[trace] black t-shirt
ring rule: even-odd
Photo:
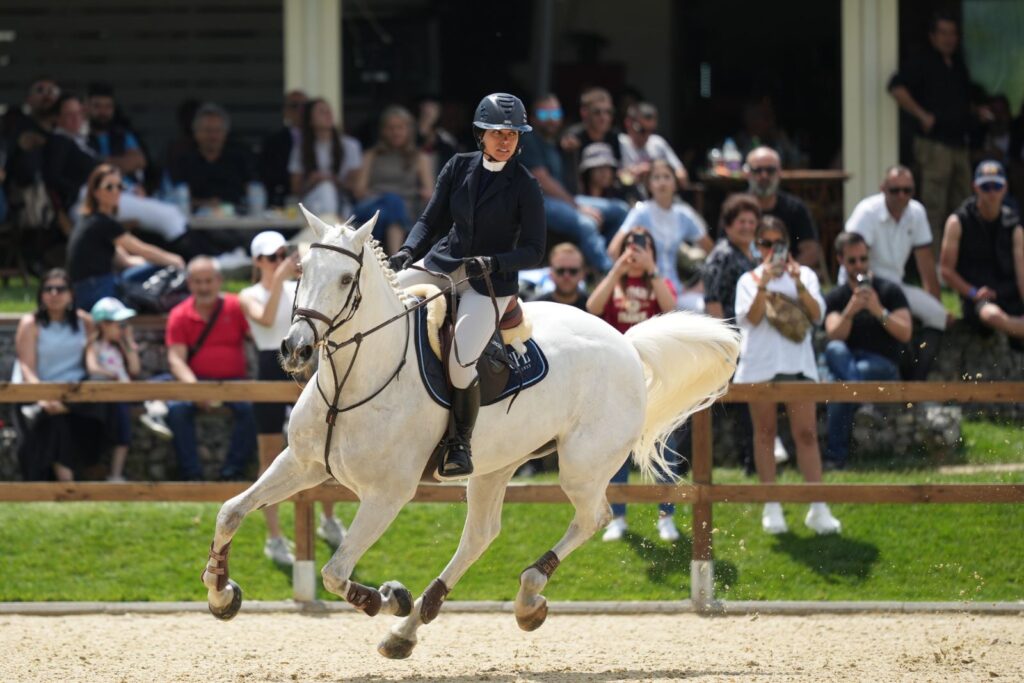
[[[971,196],[954,211],[961,224],[961,235],[956,266],[957,273],[974,287],[988,286],[997,292],[997,302],[1007,299],[1019,299],[1013,255],[1013,234],[1020,222],[1017,212],[1004,204],[997,218],[990,221],[984,219],[978,210],[976,197]]]
[[[852,322],[850,334],[846,340],[847,347],[855,351],[866,351],[880,355],[898,364],[906,346],[887,332],[881,322],[865,309],[856,314]],[[909,307],[907,299],[898,285],[890,281],[875,277],[872,281],[872,285],[877,292],[881,305],[890,311]],[[826,315],[833,312],[842,313],[852,297],[852,290],[848,283],[832,289],[825,297],[826,305]]]
[[[70,236],[67,251],[67,269],[72,282],[78,282],[91,277],[113,273],[113,261],[115,250],[114,241],[126,232],[124,227],[116,220],[105,214],[94,213],[84,217],[76,223]]]
[[[791,194],[778,190],[775,206],[769,210],[765,210],[764,214],[774,216],[782,221],[785,225],[789,234],[792,253],[797,254],[799,244],[803,239],[818,240],[818,235],[809,210],[802,200]]]
[[[254,167],[251,156],[244,148],[235,145],[227,144],[224,148],[219,158],[212,162],[208,161],[195,149],[189,151],[180,161],[177,168],[172,172],[173,182],[184,182],[188,184],[192,199],[206,199],[217,198],[228,203],[239,204],[245,196],[247,183],[255,178]]]
[[[578,291],[576,299],[573,303],[563,305],[570,305],[586,312],[587,311],[586,304],[588,297],[586,294]],[[555,300],[554,296],[554,292],[550,292],[530,300],[533,301],[538,301],[558,303],[564,303]]]
[[[900,69],[890,80],[889,87],[904,86],[920,106],[935,116],[935,125],[926,133],[920,129],[920,123],[915,120],[918,134],[949,145],[960,147],[966,145],[971,124],[970,107],[970,78],[961,54],[954,55],[951,65],[947,65],[944,59],[938,51],[929,46]]]

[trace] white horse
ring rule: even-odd
[[[734,370],[739,348],[737,332],[720,321],[698,314],[674,313],[653,318],[622,335],[599,318],[554,302],[525,304],[537,340],[550,364],[546,380],[520,394],[509,412],[509,398],[481,409],[473,436],[474,472],[467,485],[467,518],[456,554],[414,605],[409,591],[395,581],[373,590],[349,580],[354,567],[414,495],[430,455],[447,427],[448,412],[431,400],[416,369],[410,301],[397,287],[396,277],[371,234],[376,217],[355,230],[346,225],[329,226],[303,209],[317,240],[304,258],[292,326],[282,345],[283,366],[292,373],[308,367],[318,351],[318,370],[295,404],[289,427],[289,445],[249,489],[222,505],[203,578],[213,615],[231,619],[241,604],[241,590],[226,572],[229,543],[247,514],[334,478],[357,494],[361,503],[343,542],[322,570],[323,586],[372,616],[382,612],[402,617],[377,649],[386,657],[407,658],[416,642],[418,627],[435,619],[446,596],[499,533],[504,490],[518,466],[557,447],[560,483],[576,513],[564,536],[540,559],[521,573],[514,614],[524,631],[540,627],[547,615],[546,599],[540,594],[556,567],[611,518],[605,487],[630,453],[646,475],[665,464],[656,446],[690,415],[721,396]]]

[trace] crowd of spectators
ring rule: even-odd
[[[961,297],[963,318],[980,331],[1006,333],[1015,349],[1024,344],[1024,230],[1011,192],[1012,170],[1022,165],[1022,120],[1013,121],[1005,96],[972,104],[955,22],[938,13],[930,26],[930,50],[905,64],[889,83],[893,98],[917,123],[914,165],[886,168],[879,192],[860,200],[835,243],[839,285],[825,292],[819,279],[823,250],[811,212],[801,199],[781,189],[782,169],[799,163],[800,154],[778,125],[770,98],[752,101],[743,114],[746,191],[726,197],[713,230],[682,196],[692,179],[668,140],[658,134],[658,108],[640,99],[625,106],[619,128],[613,96],[601,86],[583,90],[572,126],[555,93],[536,98],[529,113],[533,132],[522,137],[520,161],[535,175],[543,194],[551,267],[534,279],[536,299],[571,305],[600,316],[622,331],[655,314],[679,308],[702,311],[735,324],[743,337],[736,382],[824,381],[820,366],[835,380],[927,379],[952,316],[940,301],[943,284]],[[181,382],[246,378],[245,343],[256,343],[260,379],[281,378],[274,356],[294,287],[295,265],[280,234],[263,232],[249,247],[255,282],[237,297],[224,291],[216,249],[236,244],[192,233],[188,223],[195,214],[255,211],[260,193],[271,207],[303,201],[313,212],[365,220],[380,211],[375,236],[392,254],[419,215],[447,158],[466,149],[440,125],[440,105],[434,98],[419,101],[414,113],[396,104],[382,109],[376,142],[366,150],[340,127],[328,101],[296,90],[284,95],[282,126],[264,137],[258,154],[232,137],[230,113],[216,103],[186,102],[178,112],[182,130],[158,173],[141,136],[120,113],[112,86],[92,83],[84,100],[47,77],[32,82],[22,107],[10,108],[3,120],[4,190],[25,221],[42,221],[66,238],[66,269],[49,270],[40,280],[36,310],[18,324],[15,374],[18,382],[76,381],[88,376],[125,381],[139,373],[129,309],[112,297],[164,267],[187,268],[188,298],[171,310],[165,332],[170,376]],[[105,436],[117,446],[109,476],[122,480],[130,409],[44,401],[21,409],[23,477],[69,479],[95,458],[95,443]],[[854,404],[829,404],[827,448],[820,452],[814,403],[786,404],[799,469],[807,481],[820,481],[823,470],[847,467]],[[286,406],[229,402],[235,425],[219,477],[245,478],[256,453],[261,472],[281,449]],[[746,463],[765,482],[773,482],[779,453],[776,403],[731,406],[745,426],[740,440]],[[215,402],[173,402],[163,412],[147,408],[146,419],[173,439],[180,479],[202,479],[194,422],[197,412],[218,408]],[[804,522],[817,533],[836,533],[842,527],[824,504],[814,503]],[[286,563],[291,553],[269,508],[267,556]],[[768,503],[761,518],[765,532],[780,533],[788,529],[780,504]],[[326,507],[320,534],[339,543],[344,530]],[[675,539],[670,507],[663,507],[659,530],[665,540]],[[619,509],[605,539],[621,538],[626,529],[624,509]],[[819,364],[812,340],[820,325],[827,343]]]

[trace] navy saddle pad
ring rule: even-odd
[[[548,363],[542,351],[532,338],[525,343],[526,355],[520,355],[510,346],[504,346],[504,355],[509,369],[507,381],[503,389],[496,393],[486,391],[487,382],[482,380],[483,388],[482,405],[491,405],[542,381],[548,373]],[[450,389],[442,362],[436,356],[430,347],[427,329],[427,317],[425,308],[419,308],[416,314],[416,326],[415,341],[419,371],[423,382],[432,399],[447,410],[451,405]],[[489,349],[476,365],[483,380],[483,375],[491,370],[488,366],[492,363],[495,349]],[[489,344],[497,346],[501,337],[497,336]]]

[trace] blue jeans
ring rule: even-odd
[[[178,461],[179,477],[184,480],[203,480],[202,466],[199,460],[195,423],[196,407],[193,402],[183,401],[168,401],[168,414],[165,420],[173,433],[173,443]],[[251,461],[256,449],[256,425],[252,404],[248,402],[227,402],[223,404],[233,412],[234,423],[229,445],[220,473],[221,479],[234,479],[243,475],[246,465]]]
[[[844,341],[832,340],[826,347],[825,356],[830,372],[838,381],[892,380],[899,379],[899,368],[893,361],[880,355],[865,351],[851,350]],[[854,414],[858,404],[829,402],[827,406],[827,423],[828,427],[826,459],[840,466],[844,466],[847,461]]]
[[[96,302],[105,297],[121,297],[120,286],[122,282],[143,282],[163,267],[147,264],[126,269],[121,274],[111,273],[94,276],[74,283],[73,288],[76,307],[89,312]]]
[[[609,482],[613,484],[627,484],[631,461],[628,459]],[[668,438],[667,444],[671,450],[677,450],[677,437],[684,438],[689,438],[689,430],[679,430]],[[673,474],[679,474],[679,456],[671,452],[665,455]],[[613,503],[611,506],[614,517],[625,517],[627,506],[623,503]],[[675,511],[675,505],[671,503],[661,503],[658,510],[666,515],[673,515]],[[671,479],[659,470],[657,480],[661,483],[669,483]]]
[[[581,213],[569,203],[556,199],[545,197],[544,204],[547,227],[570,238],[578,245],[589,265],[596,270],[605,273],[611,269],[612,263],[606,252],[606,243],[596,222],[592,218]]]
[[[608,244],[621,226],[629,212],[629,206],[625,201],[618,199],[601,198],[583,195],[576,195],[575,200],[578,205],[585,206],[598,210],[602,216],[601,232]]]
[[[407,234],[410,228],[409,212],[404,200],[398,194],[386,192],[371,196],[357,203],[353,209],[353,215],[356,221],[362,223],[371,219],[376,211],[381,212],[373,231],[373,237],[383,243],[388,227],[398,224]]]

